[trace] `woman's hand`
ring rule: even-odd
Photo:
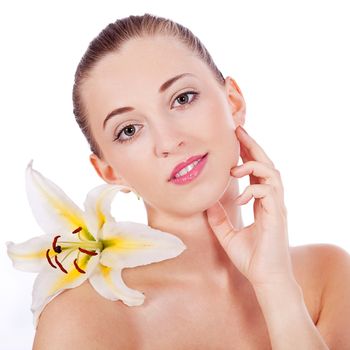
[[[240,145],[243,164],[231,169],[231,175],[238,178],[249,174],[250,183],[239,197],[235,198],[235,204],[242,205],[248,203],[254,196],[254,222],[248,226],[238,230],[233,226],[220,202],[216,204],[207,210],[208,221],[212,229],[231,260],[243,275],[251,282],[254,287],[274,286],[295,280],[293,273],[288,241],[287,212],[284,202],[283,188],[279,171],[275,168],[273,163],[256,141],[245,132],[243,128],[237,127],[236,132]]]

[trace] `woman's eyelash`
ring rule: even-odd
[[[114,139],[113,141],[115,141],[119,143],[122,143],[130,141],[135,137],[133,136],[132,136],[126,139],[121,139],[120,136],[124,131],[130,127],[133,127],[137,125],[141,126],[138,124],[128,124],[122,129],[120,131]],[[185,104],[190,104],[197,100],[199,93],[199,92],[192,91],[188,91],[183,93],[182,93],[176,97],[174,101],[175,101],[181,97],[189,94],[193,95],[193,97],[191,101]]]
[[[193,103],[198,97],[199,93],[194,91],[187,91],[183,93],[182,93],[175,98],[174,102],[181,97],[189,94],[193,95],[193,96],[192,100],[187,104],[189,104]]]
[[[117,134],[117,137],[112,141],[115,141],[119,143],[122,143],[130,141],[135,137],[133,136],[132,136],[126,139],[120,139],[120,135],[124,132],[124,130],[128,129],[129,127],[133,127],[139,124],[130,124],[126,126]]]

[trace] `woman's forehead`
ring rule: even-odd
[[[193,74],[202,76],[208,69],[204,63],[192,52],[182,44],[179,44],[175,38],[171,40],[163,38],[156,40],[141,38],[143,39],[132,39],[123,46],[120,51],[109,53],[99,60],[99,61],[91,71],[89,75],[94,81],[101,80],[105,81],[113,79],[117,79],[122,86],[132,81],[139,81],[143,79],[147,82],[161,84],[166,79],[181,73],[188,72]]]
[[[206,84],[213,84],[214,79],[206,64],[187,49],[185,50],[182,46],[174,47],[169,41],[135,40],[119,52],[109,53],[98,62],[87,79],[82,86],[81,94],[88,113],[98,119],[104,118],[112,110],[126,106],[140,106],[144,104],[157,103],[165,96],[182,84],[202,86]],[[168,89],[161,88],[168,85],[172,87]],[[173,84],[169,83],[173,79]]]

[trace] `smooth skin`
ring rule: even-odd
[[[254,222],[250,225],[241,229],[234,228],[220,203],[207,210],[208,219],[215,234],[232,262],[246,278],[250,281],[253,286],[282,283],[286,280],[294,279],[291,260],[289,252],[287,218],[287,211],[284,204],[283,189],[280,173],[261,147],[239,126],[236,133],[241,145],[241,157],[244,163],[231,169],[231,175],[237,178],[249,175],[251,184],[235,200],[235,205],[242,205],[247,203],[254,197]]]
[[[201,345],[203,349],[344,349],[349,349],[350,339],[348,329],[350,310],[350,259],[346,251],[334,245],[318,244],[288,248],[286,209],[283,203],[283,190],[280,175],[263,150],[253,138],[238,127],[236,133],[241,145],[241,154],[244,164],[231,169],[231,175],[241,178],[250,175],[250,184],[236,201],[238,205],[245,205],[254,197],[254,223],[240,230],[235,229],[228,219],[221,205],[210,208],[207,213],[215,235],[235,266],[256,288],[254,292],[261,297],[259,306],[265,311],[262,319],[260,314],[253,312],[251,317],[260,320],[259,332],[247,328],[247,337],[259,339],[257,345],[251,346],[240,340],[245,336],[244,328],[240,328],[240,337],[236,335],[232,341],[223,329],[218,328],[213,336],[208,328],[202,339],[208,340]],[[98,296],[87,282],[81,286],[62,294],[49,303],[42,314],[33,349],[73,349],[81,345],[86,349],[163,349],[165,345],[172,349],[196,349],[191,344],[193,337],[181,341],[159,344],[150,336],[151,330],[158,327],[160,334],[165,327],[160,323],[139,326],[137,317],[130,313],[130,309],[119,302],[110,302]],[[179,290],[174,286],[165,292],[168,298],[145,309],[144,313],[135,309],[143,318],[155,310],[166,314],[166,304],[176,297],[182,300],[183,294],[195,304],[197,296],[190,292],[193,288],[183,284]],[[217,313],[206,316],[214,318],[216,314],[226,317],[227,303],[215,299]],[[139,286],[141,277],[152,272],[145,266],[145,270],[136,276],[128,273],[129,282]],[[162,286],[154,284],[152,288],[144,287],[148,296],[152,296],[151,290],[154,289],[155,299],[162,299]],[[254,299],[249,296],[243,283],[234,282],[244,290],[240,303],[245,306],[244,299],[251,304]],[[238,309],[232,308],[232,319],[236,319],[239,325],[241,321]],[[196,321],[197,329],[203,322],[203,315],[198,311],[198,318],[192,316]],[[216,335],[222,339],[213,346],[208,339]],[[296,319],[287,317],[293,316],[291,305],[297,305]],[[210,287],[208,293],[202,292],[207,298],[206,302],[210,304],[210,293],[214,292]],[[268,337],[264,329],[263,320],[269,322]],[[279,327],[275,342],[271,341],[271,334]],[[175,305],[171,315],[177,315],[175,308],[182,305]],[[167,319],[170,328],[177,324]],[[184,348],[182,341],[190,346]],[[251,320],[250,328],[256,324]],[[171,339],[169,332],[167,337]]]
[[[341,271],[345,273],[338,291],[325,280],[327,287],[323,290],[339,293],[338,299],[335,295],[324,294],[322,302],[324,307],[327,302],[327,311],[332,308],[325,299],[325,295],[337,304],[332,306],[343,311],[338,320],[334,320],[334,311],[330,314],[321,309],[318,323],[323,331],[327,326],[337,330],[337,336],[326,333],[324,338],[313,324],[302,296],[302,291],[295,277],[288,242],[287,210],[284,204],[283,187],[280,174],[262,148],[242,127],[238,127],[237,135],[241,144],[242,165],[231,169],[231,174],[238,178],[249,174],[250,184],[234,202],[239,206],[247,203],[254,197],[254,222],[250,225],[241,229],[235,228],[230,221],[223,207],[218,203],[207,210],[208,220],[217,238],[233,263],[250,282],[255,290],[260,305],[264,312],[264,316],[267,323],[273,349],[291,349],[295,348],[320,349],[328,349],[327,343],[335,348],[346,348],[350,346],[350,337],[346,331],[346,325],[350,318],[350,304],[347,298],[340,298],[341,295],[350,295],[350,272],[350,261],[349,256],[346,252],[334,247],[326,247],[326,249],[337,251],[337,263],[341,264]],[[338,276],[338,284],[340,279],[339,272],[332,271]],[[289,317],[289,322],[281,322],[281,318],[287,321]]]
[[[110,349],[175,350],[282,349],[350,349],[350,258],[346,251],[334,245],[322,244],[288,247],[287,217],[280,174],[259,144],[239,127],[245,120],[245,101],[237,83],[230,77],[225,78],[225,87],[218,86],[207,66],[177,41],[160,36],[127,42],[120,53],[112,53],[101,59],[84,83],[83,96],[94,135],[104,154],[103,160],[92,154],[90,160],[98,175],[107,183],[130,186],[142,197],[147,211],[148,225],[177,235],[189,247],[180,256],[159,263],[123,270],[125,284],[145,293],[145,303],[138,307],[128,307],[120,301],[112,302],[98,295],[87,282],[54,298],[42,311],[34,343],[34,349]],[[208,162],[199,178],[187,186],[176,186],[166,180],[176,164],[194,154],[201,154],[209,150]],[[117,131],[129,124],[137,124],[134,140],[123,145],[114,141]],[[254,223],[244,228],[239,207],[254,197]],[[135,111],[111,118],[103,129],[103,121],[108,113],[120,106],[134,106]],[[178,80],[161,95],[158,88],[168,79],[186,71],[195,75]],[[191,90],[201,92],[196,102],[180,105],[179,95]],[[250,176],[250,184],[243,193],[240,202],[235,201],[239,188],[237,179]],[[240,155],[244,163],[236,167]]]

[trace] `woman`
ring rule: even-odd
[[[88,283],[60,294],[46,306],[40,318],[33,349],[154,349],[348,349],[350,345],[348,326],[350,318],[350,258],[346,251],[333,245],[288,246],[287,212],[284,202],[281,175],[262,148],[242,127],[245,121],[245,102],[239,87],[231,77],[224,78],[204,46],[187,28],[166,19],[146,14],[121,19],[107,26],[91,43],[77,69],[73,94],[74,114],[91,147],[90,161],[101,178],[108,183],[129,186],[143,198],[149,226],[175,234],[187,245],[186,251],[176,258],[159,263],[124,270],[123,277],[129,287],[145,291],[147,301],[139,307],[129,307],[122,303],[109,301],[99,296]],[[240,207],[254,197],[254,222],[246,228],[243,224]],[[250,176],[250,184],[238,198],[238,178]],[[244,164],[236,167],[240,156]]]

